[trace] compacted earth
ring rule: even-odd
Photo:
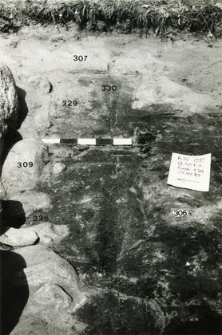
[[[59,32],[55,26],[43,27],[36,25],[23,28],[16,34],[0,34],[0,54],[1,96],[8,102],[1,105],[1,190],[2,224],[0,237],[2,265],[2,334],[25,335],[61,334],[92,335],[185,335],[190,334],[213,335],[222,333],[222,221],[222,185],[222,79],[221,40],[186,35],[163,40],[157,37],[141,38],[135,34],[129,35],[115,33],[101,34],[80,33],[74,26],[68,31],[61,27]],[[166,184],[172,152],[191,155],[212,154],[210,192],[202,192],[174,187]],[[45,144],[41,139],[48,138],[89,138],[132,137],[133,146],[78,146],[70,144]],[[174,216],[174,210],[186,210],[189,215],[179,218]]]

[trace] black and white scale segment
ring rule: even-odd
[[[132,138],[72,138],[68,139],[62,138],[45,138],[41,140],[47,144],[69,144],[78,145],[97,146],[103,146],[107,145],[120,146],[132,146]]]

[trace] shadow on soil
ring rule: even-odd
[[[213,315],[208,311],[203,312],[203,309],[202,311],[203,317],[198,321],[186,323],[176,326],[171,326],[165,333],[164,331],[164,335],[194,335],[192,334],[199,335],[220,335],[221,333],[222,325],[222,321],[220,318],[216,317]]]
[[[19,111],[18,126],[19,129],[21,125],[25,119],[28,113],[28,109],[25,98],[26,98],[26,91],[22,89],[19,87],[17,87],[17,91],[19,100],[19,107],[20,105]]]
[[[4,137],[4,143],[5,143],[3,152],[1,156],[0,174],[1,176],[3,166],[8,155],[13,146],[19,141],[22,140],[22,137],[18,131],[9,128],[9,129],[7,133]]]
[[[10,251],[0,251],[1,271],[0,294],[1,307],[0,312],[0,331],[1,335],[9,335],[17,324],[24,308],[28,300],[29,295],[29,291],[27,282],[25,274],[23,270],[26,266],[25,260],[21,256]]]
[[[26,219],[25,210],[24,212],[23,205],[19,201],[9,200],[3,200],[2,203],[2,223],[0,229],[1,233],[4,233],[7,227],[19,228],[25,223]]]

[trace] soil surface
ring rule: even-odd
[[[86,301],[74,315],[80,326],[76,328],[75,334],[95,335],[196,334],[206,335],[221,334],[222,327],[221,270],[222,235],[221,230],[222,204],[221,200],[222,164],[221,136],[222,132],[222,59],[222,41],[205,38],[196,38],[186,35],[183,40],[179,39],[140,38],[136,35],[79,33],[75,27],[67,31],[53,27],[41,27],[37,25],[24,28],[16,34],[0,34],[0,57],[12,70],[17,86],[25,98],[24,115],[18,133],[5,140],[12,145],[18,140],[35,138],[41,143],[42,138],[133,137],[133,147],[78,147],[70,145],[48,145],[49,157],[34,191],[47,194],[52,204],[51,209],[32,212],[26,219],[25,227],[33,225],[35,215],[46,215],[53,224],[68,226],[69,236],[51,248],[70,263],[77,271],[81,286],[88,294]],[[200,192],[166,185],[172,152],[197,155],[212,153],[212,172],[209,192]],[[33,334],[54,334],[53,330],[46,324],[40,322],[34,325]],[[189,210],[189,216],[178,219],[172,214],[175,209]],[[65,164],[66,170],[56,175],[51,172],[57,162]],[[116,86],[116,91],[103,91],[102,85]],[[83,56],[83,60],[75,60],[75,55]],[[22,334],[22,329],[17,326],[19,331],[12,334]]]

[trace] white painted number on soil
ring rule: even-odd
[[[173,210],[173,215],[176,217],[184,217],[188,215],[190,213],[186,210]]]
[[[174,186],[178,187],[191,189],[199,191],[209,191],[210,178],[211,158],[211,154],[208,154],[199,156],[181,155],[183,154],[173,153],[172,156],[168,179],[167,183]]]
[[[73,58],[74,61],[81,61],[79,62],[83,61],[87,61],[86,60],[88,56],[76,55],[74,55]]]
[[[63,106],[69,106],[67,107],[77,106],[77,101],[75,100],[71,101],[73,100],[63,100]]]

